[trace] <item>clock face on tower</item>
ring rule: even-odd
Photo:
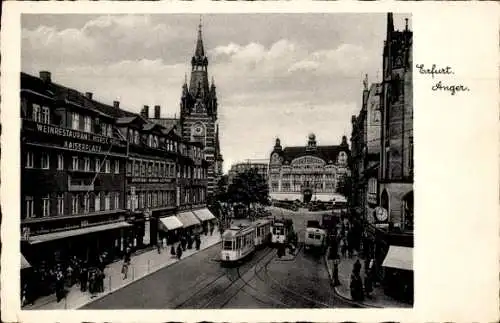
[[[194,129],[194,135],[202,135],[203,133],[203,129],[200,125],[196,125]]]

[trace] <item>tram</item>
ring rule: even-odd
[[[255,243],[256,227],[253,223],[252,225],[246,225],[232,226],[223,233],[222,238],[222,244],[221,257],[220,259],[223,264],[232,263],[242,260],[255,251]]]
[[[275,220],[272,226],[272,230],[271,235],[272,233],[271,239],[271,243],[274,244],[282,244],[286,243],[288,233],[288,229],[284,220]]]
[[[271,227],[272,223],[269,219],[260,219],[255,222],[255,227],[256,231],[254,243],[257,248],[261,247],[269,243],[271,231]]]

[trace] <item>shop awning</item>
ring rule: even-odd
[[[216,218],[207,208],[203,208],[205,209],[195,210],[193,212],[198,219],[202,222],[212,220]]]
[[[186,228],[194,225],[198,225],[201,223],[200,222],[192,212],[188,211],[184,212],[182,212],[176,215],[178,219],[182,222],[184,228]]]
[[[104,231],[126,227],[130,227],[132,225],[124,221],[120,222],[101,225],[93,226],[77,229],[65,231],[51,233],[34,236],[30,237],[29,241],[32,244],[36,244],[54,240],[62,239],[64,238],[81,235]]]
[[[24,255],[21,254],[21,269],[23,269],[30,268],[31,266],[29,262],[28,262],[24,256]]]
[[[398,246],[393,246],[391,245],[382,265],[384,267],[388,267],[393,268],[413,271],[413,248]]]
[[[159,219],[162,224],[166,229],[167,230],[173,230],[184,227],[183,226],[183,223],[175,216],[168,216],[170,217],[161,218]]]

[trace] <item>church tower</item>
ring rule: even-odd
[[[209,197],[214,191],[214,188],[219,178],[222,174],[222,156],[220,152],[218,127],[217,120],[217,111],[218,105],[217,101],[216,88],[213,78],[209,85],[208,66],[208,59],[205,53],[202,34],[202,26],[200,21],[194,54],[191,59],[191,72],[189,84],[186,76],[183,86],[180,105],[180,119],[182,135],[183,140],[201,142],[205,148],[205,155],[206,159],[209,163],[208,174],[208,192]]]

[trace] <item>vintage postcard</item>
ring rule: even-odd
[[[492,3],[428,4],[238,3],[7,3],[2,20],[2,213],[2,319],[6,321],[110,321],[117,322],[170,321],[414,321],[491,321],[498,317],[498,139],[498,16]]]

